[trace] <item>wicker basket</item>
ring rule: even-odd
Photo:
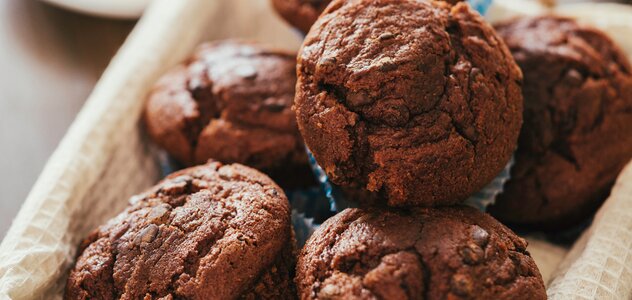
[[[267,0],[155,0],[152,4],[107,69],[65,137],[49,161],[25,202],[0,247],[0,299],[54,299],[61,298],[67,271],[75,256],[76,244],[91,230],[123,209],[129,197],[154,184],[161,176],[155,153],[147,141],[139,122],[144,98],[154,81],[168,68],[184,58],[201,39],[231,37],[252,38],[294,50],[300,43],[299,36],[281,23],[270,10]],[[611,196],[599,213],[594,222],[566,255],[568,250],[532,237],[530,248],[549,286],[549,297],[554,298],[603,298],[630,299],[632,287],[632,167],[628,167],[621,176]],[[631,54],[632,14],[630,10],[604,5],[601,10],[623,15],[610,20],[593,18],[578,6],[563,10],[604,28],[620,38],[618,42]],[[528,5],[520,0],[501,0],[490,11],[491,18],[498,19],[520,11],[539,13],[542,8]]]

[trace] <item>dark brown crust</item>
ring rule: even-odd
[[[296,282],[300,299],[546,299],[544,284],[535,263],[526,250],[527,243],[491,217],[472,208],[459,206],[434,209],[420,209],[412,211],[347,209],[325,222],[308,241],[298,257]]]
[[[180,162],[188,166],[203,163],[210,158],[227,163],[241,163],[263,171],[277,180],[285,187],[313,181],[305,153],[302,139],[298,131],[294,114],[291,109],[296,81],[294,54],[274,49],[270,49],[258,44],[239,41],[222,41],[201,45],[190,59],[161,78],[149,95],[145,110],[145,120],[148,131],[153,140],[165,149]]]
[[[505,191],[489,211],[503,221],[517,225],[553,229],[561,229],[575,224],[592,214],[606,197],[619,172],[632,157],[632,78],[630,64],[621,50],[603,33],[593,28],[580,25],[570,19],[552,16],[515,19],[497,26],[499,34],[504,38],[524,73],[525,123],[520,136],[515,165],[512,170],[511,180],[505,185]]]
[[[275,9],[283,19],[285,19],[288,23],[302,32],[306,34],[322,12],[331,1],[332,0],[271,0],[272,3]]]
[[[334,183],[344,186],[359,187],[379,194],[392,206],[452,204],[461,201],[490,181],[502,170],[515,148],[522,118],[521,73],[503,42],[483,20],[463,2],[453,6],[442,2],[399,0],[363,0],[337,1],[331,3],[306,37],[298,59],[298,80],[295,106],[299,128],[315,158]]]
[[[65,299],[160,299],[164,297],[182,299],[219,299],[252,298],[270,296],[282,299],[295,298],[291,282],[293,265],[293,242],[288,201],[280,188],[264,175],[252,169],[237,164],[227,165],[214,162],[205,165],[183,170],[173,174],[145,193],[132,198],[130,207],[91,234],[83,243],[76,264],[68,277]]]

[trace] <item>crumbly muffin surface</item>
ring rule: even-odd
[[[360,188],[379,194],[389,205],[396,206],[449,204],[459,202],[481,188],[500,172],[514,151],[522,118],[521,73],[505,45],[490,26],[464,3],[453,5],[444,2],[401,0],[353,0],[332,2],[306,37],[298,58],[298,80],[295,106],[299,127],[307,145],[330,178],[335,184]]]
[[[472,208],[459,206],[434,209],[421,209],[413,211],[347,209],[327,221],[315,232],[299,255],[296,281],[300,299],[546,299],[544,284],[535,263],[526,250],[527,243],[491,217]]]
[[[204,163],[210,158],[226,163],[238,163],[253,167],[266,173],[276,180],[284,187],[312,183],[312,179],[302,140],[297,128],[295,115],[291,108],[293,102],[296,79],[294,54],[270,48],[255,43],[228,40],[202,44],[189,60],[178,66],[159,80],[148,97],[145,109],[145,122],[151,138],[166,150],[181,163],[188,166]]]
[[[291,299],[295,297],[292,283],[293,271],[293,242],[288,201],[280,188],[264,175],[250,168],[235,164],[225,165],[214,163],[183,170],[173,174],[148,191],[132,198],[132,202],[128,209],[96,230],[83,242],[77,261],[68,278],[65,299],[225,299],[269,297],[280,299]]]

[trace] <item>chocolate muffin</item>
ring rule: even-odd
[[[402,0],[336,0],[330,4],[306,37],[298,58],[298,79],[295,103],[299,128],[314,156],[333,182],[342,186],[356,187],[376,193],[391,206],[397,206],[453,204],[463,200],[489,182],[503,169],[515,148],[522,119],[521,73],[505,45],[492,28],[464,2],[453,6],[445,2]]]
[[[294,299],[295,295],[292,282],[294,241],[291,227],[289,202],[280,188],[266,176],[250,168],[238,164],[228,165],[212,162],[208,164],[176,172],[145,193],[132,198],[131,205],[122,213],[94,231],[81,245],[78,258],[67,281],[65,299],[259,299]]]
[[[271,0],[271,2],[278,14],[292,26],[306,34],[322,12],[331,1],[332,0]]]
[[[308,241],[298,257],[296,283],[300,299],[546,299],[545,287],[537,267],[526,249],[527,243],[493,218],[470,207],[457,206],[434,209],[399,210],[347,209],[325,222]]]
[[[619,172],[632,157],[632,76],[630,64],[620,49],[602,31],[578,24],[572,19],[553,16],[521,18],[498,24],[497,31],[505,40],[524,74],[524,125],[520,134],[516,157],[510,180],[494,206],[489,211],[502,221],[516,225],[548,229],[561,229],[577,223],[591,215],[607,196]]]
[[[295,66],[295,55],[256,44],[239,41],[222,41],[202,45],[195,52],[192,57],[161,78],[148,97],[145,110],[145,122],[150,135],[155,142],[164,148],[181,163],[187,166],[203,163],[210,158],[227,163],[241,163],[263,171],[275,179],[284,187],[307,185],[314,181],[309,167],[302,140],[297,128],[295,115],[291,108],[296,83]]]

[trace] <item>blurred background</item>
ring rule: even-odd
[[[64,10],[36,0],[0,0],[0,145],[0,231],[0,240],[4,236],[11,222],[50,155],[54,150],[109,61],[134,25],[135,21],[110,19],[88,16]]]

